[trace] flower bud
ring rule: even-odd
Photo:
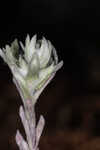
[[[20,41],[20,45],[23,51],[23,53],[19,54],[19,50],[20,52],[18,41],[16,40],[10,45],[12,46],[6,45],[6,46],[2,51],[0,48],[0,55],[8,65],[12,72],[13,76],[19,84],[20,88],[23,90],[25,97],[24,96],[25,100],[30,95],[31,98],[33,99],[36,94],[37,96],[35,97],[38,97],[43,89],[44,89],[45,85],[47,85],[48,82],[49,84],[48,80],[51,80],[51,76],[55,76],[54,75],[58,69],[62,66],[63,62],[58,63],[58,57],[55,49],[52,45],[50,41],[49,41],[44,38],[41,40],[37,41],[36,36],[36,35],[31,38],[33,39],[30,39],[29,34],[26,38],[25,43],[25,47]],[[38,95],[37,94],[38,92]]]

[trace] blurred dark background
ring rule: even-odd
[[[58,150],[89,150],[87,149],[100,150],[100,81],[100,14],[100,8],[99,1],[81,0],[66,0],[17,0],[13,1],[13,0],[8,1],[4,0],[0,2],[0,48],[4,47],[6,43],[10,44],[15,38],[24,41],[28,32],[32,38],[33,34],[37,34],[39,38],[45,37],[50,40],[57,50],[59,57],[59,59],[64,61],[64,65],[62,69],[58,72],[56,76],[53,80],[48,86],[40,97],[36,106],[37,114],[37,118],[41,114],[43,114],[46,120],[46,124],[40,143],[40,149],[47,150],[51,149]],[[16,133],[16,129],[20,128],[21,132],[24,134],[23,128],[20,120],[18,115],[19,107],[22,103],[19,95],[15,86],[12,81],[12,76],[8,68],[0,58],[0,149],[4,150],[13,149],[17,150],[18,148],[15,142],[14,138]]]

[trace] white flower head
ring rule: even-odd
[[[17,39],[16,41],[15,39],[14,42],[12,42],[11,46],[7,45],[3,49],[2,51],[0,48],[0,55],[8,65],[12,72],[14,79],[19,83],[23,90],[26,97],[29,97],[26,95],[36,96],[36,100],[37,99],[39,95],[44,88],[47,84],[50,79],[54,76],[56,72],[63,64],[63,62],[58,63],[58,57],[55,49],[49,40],[45,40],[44,36],[42,40],[37,40],[37,38],[35,34],[30,40],[30,38],[28,34],[25,41],[25,47],[21,41],[19,46]],[[22,47],[22,51],[20,50]]]

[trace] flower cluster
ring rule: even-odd
[[[55,49],[49,40],[47,40],[44,38],[41,40],[37,40],[36,35],[34,36],[30,39],[29,35],[27,35],[25,42],[25,47],[21,41],[19,46],[17,39],[12,42],[11,46],[7,45],[1,50],[0,48],[0,54],[1,56],[8,65],[12,72],[14,81],[15,82],[17,81],[20,86],[20,89],[22,89],[24,97],[24,99],[33,99],[33,94],[34,96],[34,104],[36,100],[37,99],[44,88],[55,74],[58,69],[62,66],[63,62],[58,63],[58,57]]]

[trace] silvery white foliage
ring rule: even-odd
[[[28,35],[25,41],[25,46],[24,46],[21,41],[19,46],[17,39],[16,41],[12,42],[11,46],[7,45],[1,50],[0,48],[0,55],[8,65],[13,75],[13,80],[21,96],[24,106],[20,106],[20,110],[19,114],[26,133],[26,141],[23,137],[18,130],[16,136],[16,142],[19,147],[20,150],[39,150],[38,145],[42,132],[45,122],[43,116],[41,116],[39,121],[37,125],[36,126],[35,106],[36,101],[41,93],[48,84],[51,81],[58,69],[60,69],[63,64],[63,62],[58,63],[58,57],[55,49],[52,45],[50,41],[49,41],[44,38],[41,40],[37,41],[36,36],[36,35],[31,38],[33,39],[30,39],[29,35]],[[19,54],[20,46],[22,49],[23,53]]]
[[[0,54],[1,56],[8,65],[11,70],[12,71],[14,80],[18,80],[17,81],[20,86],[21,91],[22,90],[24,98],[30,99],[34,99],[33,102],[34,103],[35,103],[40,94],[43,90],[44,88],[51,79],[55,74],[58,69],[62,66],[63,62],[58,63],[58,57],[55,49],[51,43],[51,42],[47,40],[44,38],[41,40],[39,40],[37,41],[36,35],[34,36],[30,39],[30,38],[28,34],[25,41],[25,46],[24,46],[21,41],[19,46],[17,39],[10,45],[12,46],[7,45],[1,50],[0,48]],[[22,51],[23,49],[23,54],[19,54],[19,51],[21,45]]]
[[[38,123],[36,126],[36,121],[34,109],[32,105],[32,101],[28,100],[27,101],[27,107],[28,105],[27,110],[28,108],[27,113],[29,113],[29,114],[28,118],[26,112],[23,108],[23,106],[20,106],[20,111],[19,113],[22,121],[23,127],[24,125],[25,132],[27,136],[26,137],[26,142],[23,137],[19,131],[20,130],[17,130],[16,139],[17,145],[18,145],[20,150],[38,150],[38,146],[40,138],[41,135],[44,127],[45,122],[43,116],[40,116],[40,118]]]

